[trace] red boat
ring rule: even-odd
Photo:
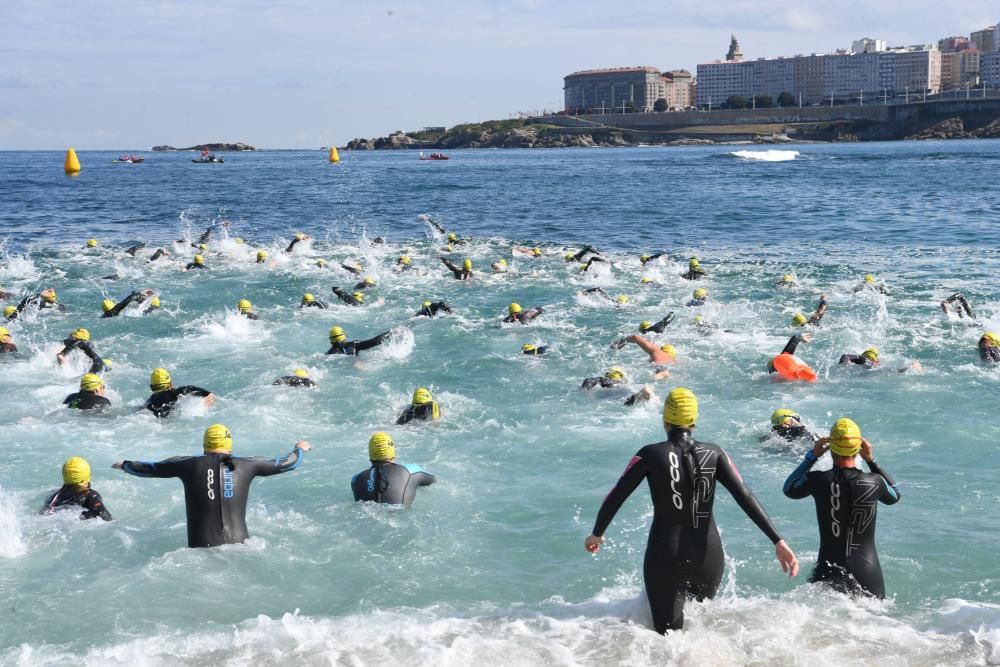
[[[419,160],[427,161],[432,160],[448,160],[450,157],[442,153],[432,153],[428,156],[425,156],[421,153]]]

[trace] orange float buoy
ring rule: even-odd
[[[791,381],[797,381],[815,382],[817,378],[815,371],[799,358],[791,354],[786,353],[782,353],[772,358],[772,365],[777,373],[784,379]]]

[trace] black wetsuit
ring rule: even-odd
[[[976,317],[975,313],[965,297],[960,293],[955,293],[950,296],[941,303],[942,310],[946,313],[948,312],[948,303],[953,305],[957,302],[959,305],[954,307],[956,312],[960,318],[964,317],[967,314],[970,318],[975,319]]]
[[[201,235],[198,240],[197,244],[192,244],[192,246],[196,247],[201,244],[207,244],[211,237],[212,231],[212,227],[210,226]]]
[[[992,346],[988,347],[978,347],[981,360],[987,363],[1000,363],[1000,349],[996,346]]]
[[[453,274],[453,277],[458,280],[468,280],[472,278],[472,271],[459,267],[442,257],[441,260]]]
[[[92,362],[88,373],[98,374],[105,369],[105,365],[101,357],[97,355],[93,348],[89,342],[68,338],[63,341],[64,347],[57,355],[65,357],[68,353],[75,349],[79,349],[90,358]]]
[[[145,404],[145,408],[151,411],[156,417],[161,418],[166,417],[170,415],[180,397],[186,395],[191,395],[203,397],[207,397],[211,392],[205,389],[195,386],[188,385],[156,392],[151,395],[147,400]]]
[[[359,275],[362,271],[362,269],[356,266],[352,266],[342,263],[341,266],[343,269],[355,275]]]
[[[241,312],[239,313],[249,320],[253,320],[255,321],[260,319],[258,315],[250,311],[246,312]]]
[[[609,388],[618,387],[624,384],[624,380],[613,380],[604,376],[587,378],[582,382],[581,389],[590,390],[594,388],[598,385],[603,388]]]
[[[147,245],[144,243],[140,243],[130,247],[125,250],[126,253],[132,256],[135,256],[137,252],[145,247]]]
[[[607,261],[605,259],[599,256],[595,256],[590,258],[584,265],[580,271],[587,272],[594,262],[602,263]]]
[[[377,286],[364,281],[360,281],[354,285],[354,291],[362,291],[367,289],[376,287]]]
[[[864,366],[867,368],[873,368],[878,366],[879,362],[870,360],[861,355],[846,354],[842,354],[838,362],[841,365],[850,363]]]
[[[793,442],[799,440],[808,440],[814,444],[819,439],[818,435],[808,430],[806,426],[802,424],[791,426],[780,425],[772,427],[772,432],[779,437],[789,442]]]
[[[522,354],[536,356],[545,354],[548,350],[548,346],[540,346],[533,349],[527,350],[522,349]]]
[[[287,253],[291,253],[297,243],[305,240],[305,238],[294,238],[290,243],[284,252]]]
[[[648,328],[642,330],[643,333],[652,332],[659,333],[663,333],[665,329],[674,319],[674,312],[671,311],[668,315]]]
[[[697,299],[693,298],[685,304],[688,307],[699,307],[703,306],[707,303],[707,299]]]
[[[644,265],[661,257],[662,256],[666,255],[666,253],[656,253],[658,254],[651,255],[644,258],[640,257],[640,262]]]
[[[524,325],[528,324],[543,313],[543,309],[540,307],[524,311],[522,311],[516,314],[510,314],[502,320],[505,323],[512,323],[516,322]]]
[[[877,502],[893,505],[901,498],[895,483],[874,461],[867,463],[871,472],[865,473],[856,468],[835,467],[824,471],[809,471],[817,459],[810,450],[800,465],[793,471],[784,484],[783,491],[788,498],[799,499],[812,495],[814,499],[820,534],[820,545],[816,568],[810,578],[809,582],[827,582],[838,590],[853,594],[865,592],[879,598],[884,598],[884,582],[875,545]]]
[[[69,395],[64,399],[63,404],[71,408],[83,410],[94,410],[101,411],[111,407],[111,402],[105,397],[98,395],[93,392],[81,391]]]
[[[314,381],[307,377],[301,377],[292,375],[290,376],[284,376],[274,381],[272,385],[282,385],[294,387],[313,387],[317,386]]]
[[[129,304],[137,301],[140,302],[144,301],[142,292],[134,291],[123,300],[117,304],[110,310],[102,314],[102,318],[109,318],[118,316]]]
[[[681,274],[681,277],[688,280],[697,280],[706,276],[707,274],[704,270],[700,268],[694,269],[689,268],[687,272]]]
[[[415,419],[425,421],[431,421],[434,419],[435,409],[439,406],[433,402],[419,406],[409,405],[397,419],[396,424],[399,425],[405,424]],[[438,407],[438,417],[440,413]]]
[[[807,324],[819,327],[821,320],[825,314],[827,306],[827,301],[825,297],[821,297],[817,309],[808,320]]]
[[[429,306],[424,306],[414,315],[415,317],[420,316],[432,317],[436,316],[439,311],[451,314],[453,311],[444,301],[432,302]]]
[[[782,354],[789,354],[794,355],[798,346],[802,341],[802,334],[793,334],[782,351]],[[773,360],[768,362],[768,368],[767,366],[768,373],[775,373],[776,371],[773,364]]]
[[[99,517],[105,521],[111,521],[113,517],[103,503],[101,495],[95,490],[89,487],[83,491],[75,491],[75,485],[65,485],[49,495],[45,502],[45,506],[40,514],[50,514],[59,509],[80,506],[83,510],[80,515],[80,519],[85,520]]]
[[[433,484],[436,478],[418,466],[410,464],[398,464],[387,461],[374,462],[370,468],[353,476],[350,484],[356,501],[371,501],[380,503],[410,506],[414,499],[417,487]]]
[[[325,303],[315,299],[312,301],[300,303],[300,308],[312,307],[322,309],[327,309],[328,307]]]
[[[582,249],[571,257],[566,258],[566,262],[580,262],[584,256],[588,253],[598,254],[598,250],[589,245],[587,245]]]
[[[370,339],[361,341],[346,341],[338,343],[332,343],[330,348],[325,354],[339,354],[353,356],[359,352],[379,345],[391,334],[391,330],[380,334]]]
[[[214,453],[188,457],[176,457],[157,462],[124,461],[123,471],[141,477],[167,478],[179,477],[184,485],[189,547],[208,547],[244,542],[249,536],[245,521],[246,506],[251,483],[255,477],[273,475],[293,470],[301,463],[303,452],[298,447],[282,458],[251,458],[235,457],[230,454]]]
[[[30,295],[23,298],[17,306],[16,311],[19,315],[26,307],[33,305],[37,305],[38,310],[54,309],[61,312],[65,311],[65,307],[57,302],[49,301],[42,298],[41,295]],[[13,317],[7,319],[14,319]]]
[[[200,269],[205,269],[205,266],[203,264],[199,264],[195,262],[191,262],[186,265],[185,270]]]
[[[337,287],[332,287],[332,290],[339,299],[348,305],[355,306],[359,306],[364,305],[364,303],[355,299],[352,294],[349,294]]]
[[[689,430],[672,428],[666,441],[645,446],[635,454],[616,485],[603,501],[592,532],[594,536],[602,536],[621,505],[645,478],[648,484],[654,511],[644,561],[645,586],[656,632],[683,628],[683,608],[688,595],[700,600],[715,597],[723,575],[724,553],[713,513],[716,485],[720,481],[748,516],[774,544],[782,539],[763,508],[743,481],[725,451],[717,445],[693,440]]]
[[[162,248],[158,248],[148,259],[149,262],[155,261],[166,254],[166,251]]]

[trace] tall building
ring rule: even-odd
[[[603,112],[621,111],[631,105],[636,111],[651,112],[656,99],[665,95],[662,74],[654,67],[628,67],[623,68],[600,69],[576,72],[564,77],[564,92],[565,110],[572,112],[592,111]]]
[[[993,25],[982,30],[971,33],[970,38],[971,46],[984,53],[1000,50],[1000,34],[998,34],[998,25]]]
[[[941,90],[948,90],[970,86],[976,86],[979,82],[981,53],[974,49],[967,49],[962,51],[941,53]]]
[[[854,53],[868,53],[886,51],[886,45],[885,41],[866,37],[852,42],[852,46],[851,51]]]
[[[969,37],[959,36],[953,36],[951,37],[944,38],[938,41],[938,49],[943,53],[952,53],[961,51],[971,48],[971,43]]]
[[[981,54],[980,72],[982,84],[988,87],[996,88],[1000,87],[1000,50]]]
[[[695,105],[695,86],[693,76],[686,70],[673,70],[662,74],[663,86],[663,93],[661,97],[667,101],[668,108],[674,110],[686,109]]]

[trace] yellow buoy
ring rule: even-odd
[[[81,170],[81,166],[78,158],[73,148],[69,148],[66,154],[64,165],[64,171],[68,174],[78,174]]]
[[[329,161],[332,163],[339,163],[340,160],[338,152],[336,147],[331,147],[329,154]]]

